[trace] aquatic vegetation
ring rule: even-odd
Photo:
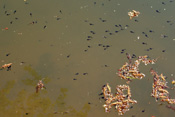
[[[7,97],[7,96],[10,92],[10,91],[14,86],[15,82],[13,79],[12,81],[8,81],[5,85],[0,91],[0,111],[2,111],[2,112],[6,110],[6,108],[4,108],[11,104],[11,102]]]
[[[87,103],[86,102],[80,111],[78,111],[71,106],[69,106],[65,103],[64,99],[67,97],[66,92],[69,91],[65,88],[61,88],[60,91],[61,93],[58,97],[55,103],[55,105],[58,109],[59,110],[55,112],[55,114],[59,114],[66,115],[66,114],[70,116],[82,117],[86,117],[91,108],[89,104]]]
[[[14,100],[10,100],[7,96],[10,92],[11,94],[11,89],[14,87],[15,83],[14,81],[10,81],[6,83],[6,84],[0,91],[1,91],[0,96],[0,104],[1,102],[0,109],[0,116],[12,116],[10,115],[17,116],[23,116],[27,115],[34,116],[55,116],[55,114],[59,116],[64,115],[73,116],[86,117],[91,107],[89,107],[91,106],[87,103],[86,102],[80,111],[77,111],[74,107],[70,106],[66,103],[64,99],[68,96],[66,94],[68,90],[69,89],[63,88],[60,89],[60,93],[56,101],[52,101],[47,94],[48,93],[44,93],[45,96],[42,95],[42,93],[32,93],[30,94],[25,90],[24,89],[20,90]]]

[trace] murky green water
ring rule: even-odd
[[[175,114],[173,110],[166,108],[166,103],[160,106],[160,102],[156,102],[154,98],[150,96],[152,89],[152,77],[149,72],[152,66],[159,74],[162,73],[168,77],[168,85],[172,87],[171,80],[175,78],[170,75],[175,73],[174,66],[175,54],[174,56],[175,42],[175,27],[174,29],[175,17],[174,12],[175,8],[175,4],[174,0],[155,1],[147,0],[74,0],[26,0],[26,2],[22,0],[0,0],[0,30],[0,65],[11,62],[13,63],[11,71],[0,70],[0,115],[5,117],[12,116],[16,117],[23,116],[45,116],[49,117],[56,116],[97,116],[118,116],[118,114],[113,108],[110,113],[105,113],[103,108],[104,100],[100,99],[98,94],[101,93],[101,87],[108,82],[112,88],[114,94],[116,85],[125,84],[125,81],[120,79],[116,74],[117,71],[127,60],[125,53],[135,54],[137,56],[144,55],[148,55],[152,58],[160,57],[155,65],[140,66],[140,70],[147,75],[143,80],[135,80],[130,83],[132,94],[132,98],[138,101],[130,111],[126,112],[124,116],[129,117],[149,117],[153,116],[158,117],[173,117]],[[47,90],[41,90],[39,93],[35,93],[35,87],[42,78]],[[130,20],[127,13],[134,9],[140,11],[139,17]],[[174,90],[169,90],[172,98],[175,97]],[[122,49],[126,49],[122,55],[121,51]],[[8,30],[4,30],[7,26]]]

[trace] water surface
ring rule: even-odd
[[[27,1],[17,0],[13,1],[9,0],[1,0],[0,3],[0,32],[0,59],[1,65],[12,62],[13,63],[11,71],[1,70],[0,91],[0,115],[3,116],[75,116],[118,116],[118,113],[113,108],[110,113],[105,113],[103,108],[104,100],[100,99],[98,94],[101,93],[101,89],[104,84],[109,83],[112,88],[113,93],[115,93],[115,87],[121,84],[125,84],[125,81],[120,79],[115,72],[127,61],[125,53],[135,54],[137,56],[144,55],[148,55],[152,58],[160,57],[155,65],[140,66],[140,70],[147,75],[143,80],[135,80],[130,83],[132,98],[138,101],[130,111],[126,112],[124,116],[146,117],[155,116],[157,117],[174,116],[174,111],[166,108],[167,102],[160,106],[160,102],[156,102],[154,98],[150,96],[152,88],[152,77],[149,72],[150,68],[154,68],[159,74],[162,73],[168,77],[168,85],[172,87],[171,80],[175,78],[171,75],[175,73],[174,66],[174,58],[175,60],[174,49],[175,37],[174,18],[175,2],[172,0],[157,1],[145,0],[93,0],[75,0],[71,1],[65,0],[25,0]],[[35,88],[39,80],[42,80],[47,89],[41,91],[36,95]],[[134,9],[141,12],[139,17],[130,20],[127,13]],[[172,98],[175,97],[174,90],[169,90]],[[121,49],[126,49],[123,54]],[[8,26],[8,30],[4,29]]]

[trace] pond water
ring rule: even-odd
[[[0,115],[5,117],[12,116],[16,117],[23,116],[45,116],[49,117],[56,116],[77,116],[84,117],[99,116],[103,117],[110,116],[118,116],[118,113],[113,107],[110,113],[105,113],[103,106],[105,102],[99,95],[104,84],[109,83],[112,88],[112,92],[115,93],[115,87],[118,85],[126,84],[126,81],[119,78],[116,72],[127,61],[126,53],[134,54],[138,57],[139,56],[147,55],[151,58],[159,58],[155,65],[141,65],[139,70],[147,76],[141,80],[133,80],[129,85],[131,89],[132,97],[139,103],[132,105],[133,108],[122,116],[126,117],[149,117],[153,116],[158,117],[173,117],[175,114],[173,110],[166,107],[168,103],[156,102],[154,98],[150,96],[152,90],[153,76],[148,72],[152,68],[159,73],[163,73],[167,78],[168,86],[173,87],[171,81],[175,78],[173,75],[175,72],[174,67],[175,53],[174,55],[175,45],[175,16],[174,12],[175,8],[175,0],[169,0],[158,1],[148,0],[70,0],[14,0],[0,0],[0,65],[8,63],[13,63],[10,72],[5,69],[0,70]],[[140,11],[141,14],[131,20],[129,19],[128,12],[133,10]],[[35,88],[39,80],[42,80],[46,88],[36,93]],[[171,98],[175,98],[174,90],[169,90]],[[121,49],[125,49],[123,54]]]

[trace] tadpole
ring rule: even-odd
[[[143,45],[147,45],[147,43],[143,42],[142,43]]]
[[[145,112],[145,110],[142,110],[142,112]]]
[[[11,53],[7,53],[6,56],[9,56],[10,54]]]
[[[43,28],[45,29],[47,27],[46,24]]]
[[[134,33],[134,31],[130,31],[130,33]]]
[[[79,75],[78,71],[76,74],[75,72],[75,75]]]
[[[13,13],[14,13],[15,15],[16,11],[15,9]]]
[[[160,13],[160,11],[158,10],[155,11],[158,13]]]
[[[69,55],[66,57],[69,58],[71,56]]]
[[[162,52],[165,52],[167,50],[162,50]]]
[[[83,73],[83,75],[88,75],[88,73]]]
[[[135,20],[135,22],[138,22],[138,20]]]

